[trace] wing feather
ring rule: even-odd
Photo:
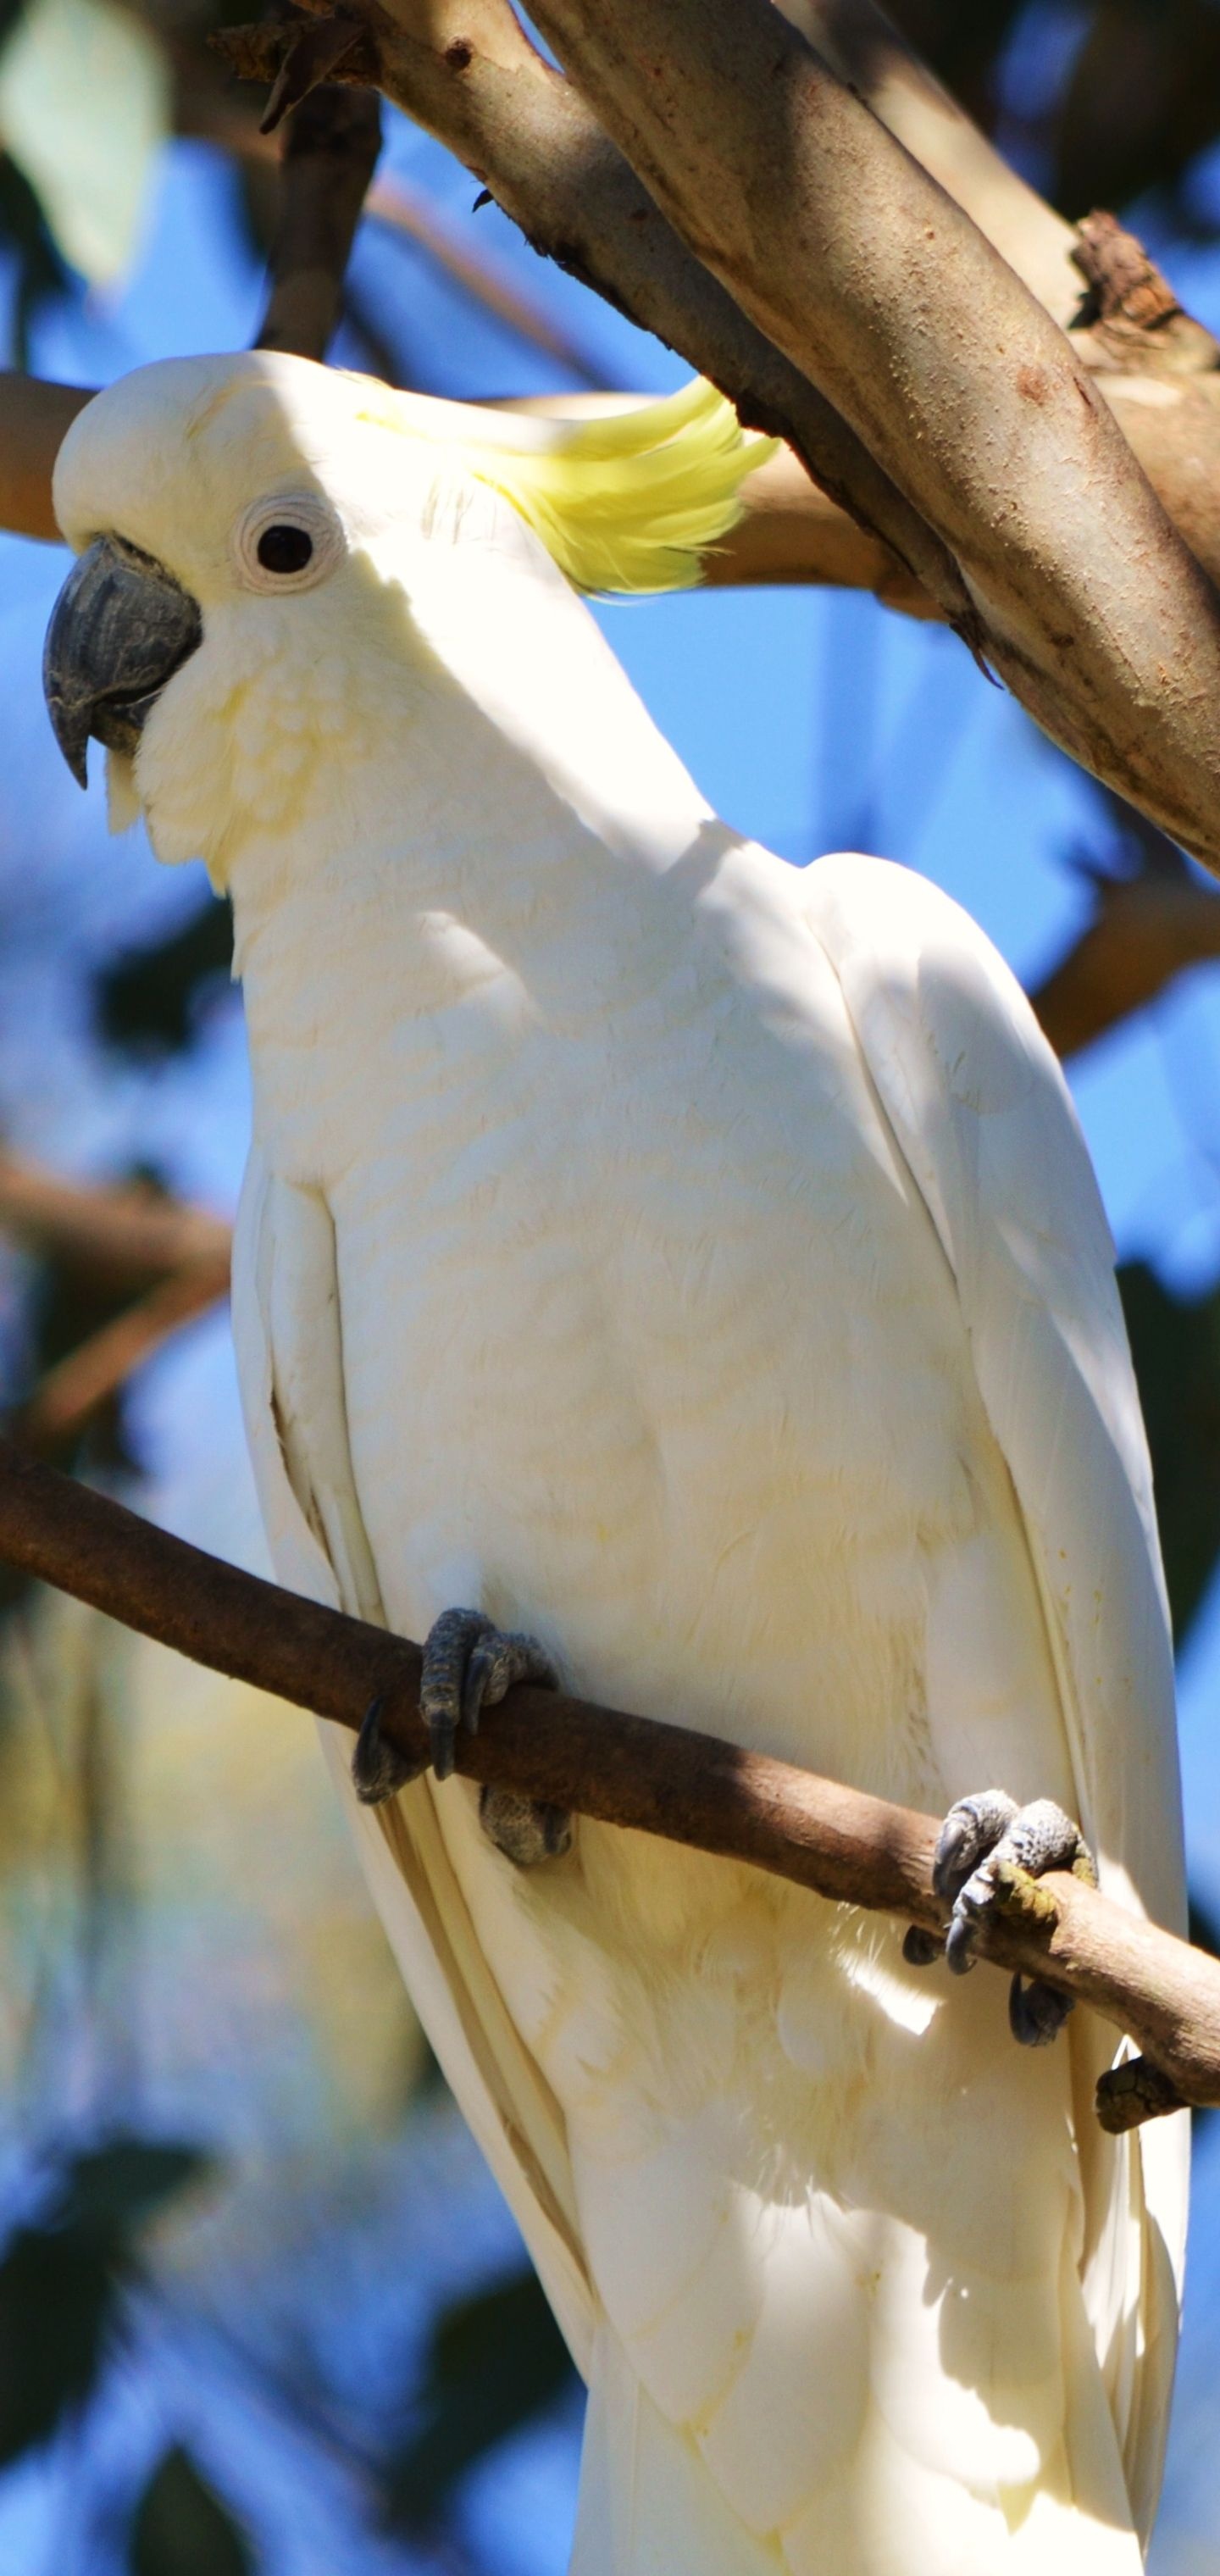
[[[806,916],[836,969],[864,1060],[897,1143],[934,1222],[958,1286],[982,1399],[1011,1474],[1045,1611],[1082,1821],[1108,1895],[1176,1931],[1185,1930],[1186,1905],[1171,1643],[1146,1443],[1114,1272],[1113,1244],[1085,1145],[1061,1070],[1021,990],[974,922],[927,881],[883,861],[835,854],[808,871]],[[1110,2033],[1078,2015],[1078,2136],[1088,2215],[1081,2270],[1138,2522],[1147,2529],[1159,2489],[1184,2259],[1189,2122],[1183,2113],[1116,2145],[1102,2140],[1089,2099],[1094,2072],[1111,2057]]]
[[[587,2373],[594,2329],[594,2304],[580,2248],[565,2128],[553,2096],[518,2036],[476,1937],[441,1834],[429,1781],[421,1780],[379,1811],[361,1808],[351,1787],[346,1733],[323,1723],[324,1748],[353,1827],[369,1886],[435,2053],[524,2235],[578,2368]],[[236,1231],[233,1273],[234,1333],[248,1440],[272,1557],[280,1580],[306,1595],[382,1623],[381,1595],[355,1488],[347,1437],[334,1235],[324,1198],[270,1173],[256,1147],[251,1153]]]

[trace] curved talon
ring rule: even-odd
[[[469,1657],[461,1694],[461,1724],[475,1734],[483,1707],[497,1704],[515,1683],[526,1680],[540,1687],[558,1689],[558,1674],[540,1642],[522,1633],[497,1631],[489,1620]]]
[[[971,1971],[975,1965],[974,1950],[979,1926],[975,1912],[963,1903],[960,1895],[955,1905],[945,1944],[945,1958],[947,1966],[954,1975],[961,1976]]]
[[[966,1883],[1018,1813],[1017,1803],[999,1790],[975,1794],[957,1801],[946,1817],[939,1836],[933,1861],[933,1884],[935,1892],[948,1902],[956,1901]]]
[[[945,1945],[943,1936],[934,1933],[917,1924],[910,1924],[903,1940],[902,1953],[905,1961],[912,1966],[923,1967],[932,1965],[942,1957]]]
[[[434,1772],[442,1781],[455,1770],[458,1729],[477,1734],[482,1711],[502,1700],[515,1683],[527,1681],[541,1687],[558,1688],[558,1673],[541,1642],[521,1632],[503,1632],[484,1613],[457,1608],[445,1612],[435,1621],[425,1642],[420,1703],[430,1740]],[[567,1852],[572,1840],[571,1821],[565,1810],[534,1800],[503,1784],[485,1784],[480,1794],[480,1820],[491,1841],[517,1866],[526,1867]]]
[[[380,1725],[384,1699],[379,1694],[371,1702],[365,1714],[352,1758],[351,1773],[358,1797],[363,1804],[376,1805],[382,1803],[418,1777],[423,1766],[409,1759],[384,1734]]]
[[[471,1733],[477,1731],[478,1714],[487,1694],[483,1690],[468,1712],[466,1702],[466,1684],[473,1655],[484,1638],[495,1637],[494,1623],[482,1613],[459,1607],[444,1611],[432,1624],[424,1645],[420,1697],[421,1712],[429,1734],[434,1772],[438,1780],[446,1780],[454,1772],[458,1726],[465,1723]]]

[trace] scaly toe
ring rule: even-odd
[[[486,1784],[481,1791],[479,1812],[482,1829],[501,1852],[520,1869],[531,1869],[546,1860],[562,1857],[573,1845],[571,1814],[560,1808],[538,1802],[498,1784]]]
[[[971,1969],[982,1923],[995,1901],[1000,1873],[1017,1871],[1034,1880],[1055,1869],[1070,1869],[1095,1881],[1094,1864],[1076,1823],[1049,1799],[1018,1806],[1003,1792],[989,1791],[958,1801],[947,1818],[938,1841],[932,1874],[937,1893],[952,1900],[952,1913],[944,1950],[949,1969],[960,1976]],[[1010,1999],[1010,2020],[1015,2036],[1026,2045],[1043,2045],[1053,2039],[1066,2016],[1065,2000],[1036,1978],[1026,1987],[1016,1979]]]
[[[992,1790],[960,1799],[950,1810],[939,1833],[933,1864],[933,1884],[936,1894],[953,1903],[977,1867],[996,1844],[1018,1812],[1017,1803],[1000,1790]]]
[[[480,1712],[504,1699],[509,1689],[519,1682],[531,1682],[540,1687],[558,1689],[558,1673],[541,1642],[524,1633],[499,1631],[487,1621],[469,1656],[461,1695],[461,1723],[472,1733],[477,1732]]]
[[[472,1718],[466,1716],[465,1698],[468,1670],[484,1639],[495,1639],[494,1624],[480,1612],[454,1607],[440,1615],[430,1629],[424,1646],[420,1698],[421,1713],[428,1729],[435,1775],[442,1781],[454,1772],[458,1728],[466,1722],[473,1732],[477,1724],[477,1703]]]
[[[1047,2045],[1056,2038],[1073,2008],[1074,1998],[1053,1988],[1040,1979],[1031,1979],[1027,1985],[1020,1975],[1015,1975],[1010,1988],[1009,2019],[1013,2036],[1021,2045],[1034,2047]]]
[[[409,1760],[385,1737],[381,1727],[382,1699],[378,1697],[371,1702],[363,1720],[351,1764],[352,1777],[360,1802],[378,1806],[419,1776],[421,1766]]]

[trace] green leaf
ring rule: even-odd
[[[17,276],[10,354],[11,363],[22,372],[28,370],[30,325],[42,306],[66,292],[69,274],[54,244],[36,194],[14,160],[0,152],[0,239],[14,254]]]
[[[206,2169],[207,2159],[191,2147],[119,2137],[70,2161],[41,2219],[14,2232],[0,2260],[0,2470],[51,2437],[67,2414],[84,2406],[94,2391],[115,2337],[119,2294],[134,2257],[134,2237],[153,2212]]]
[[[1146,1263],[1124,1264],[1118,1276],[1151,1452],[1156,1503],[1176,1643],[1181,1645],[1207,1591],[1220,1551],[1220,1289],[1190,1302],[1174,1296]]]
[[[210,2169],[210,2159],[201,2150],[185,2143],[152,2141],[119,2135],[100,2148],[79,2155],[73,2161],[60,2207],[60,2223],[87,2233],[108,2236],[131,2233],[147,2221],[165,2201],[176,2196]]]
[[[185,924],[166,938],[122,955],[95,980],[94,999],[100,1034],[112,1046],[149,1053],[179,1050],[189,1041],[197,1008],[210,986],[230,974],[233,950],[232,914],[228,901],[211,897]]]
[[[116,2267],[109,2251],[70,2234],[32,2227],[16,2231],[0,2264],[0,2470],[50,2438],[65,2415],[84,2404],[94,2388],[109,2341],[117,2283]]]
[[[533,2271],[515,2276],[453,2306],[438,2321],[429,2352],[418,2428],[401,2451],[391,2457],[385,2475],[384,2514],[389,2526],[415,2531],[435,2521],[461,2476],[486,2452],[552,2403],[576,2377],[567,2349]]]
[[[92,283],[113,282],[128,267],[136,246],[155,160],[170,129],[169,73],[162,49],[150,30],[112,0],[30,0],[0,53],[0,137],[35,192],[57,246],[70,263]]]
[[[246,2539],[234,2518],[183,2448],[174,2445],[160,2460],[138,2505],[132,2529],[129,2557],[130,2576],[254,2576],[256,2562]]]

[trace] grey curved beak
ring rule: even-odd
[[[82,788],[87,785],[87,742],[91,735],[105,745],[128,754],[135,752],[145,720],[165,685],[202,642],[203,626],[198,603],[158,563],[118,537],[101,536],[79,557],[61,589],[48,625],[43,658],[43,687],[53,729],[67,764]]]

